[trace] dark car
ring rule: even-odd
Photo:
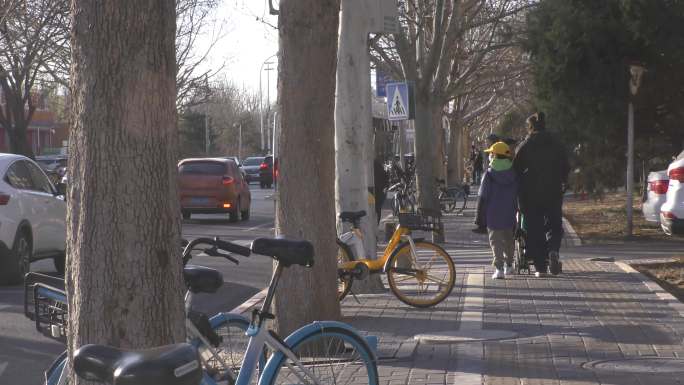
[[[246,181],[249,183],[260,180],[260,167],[263,162],[265,157],[261,156],[257,156],[253,157],[249,157],[243,160],[242,165],[242,169],[244,172],[246,177]]]
[[[240,219],[247,220],[250,215],[251,194],[248,185],[244,179],[237,165],[233,160],[221,158],[196,158],[183,160],[178,164],[180,193],[182,214],[184,219],[189,219],[192,213],[228,213],[230,220],[234,222]]]
[[[273,156],[269,155],[264,158],[262,163],[259,168],[259,174],[260,178],[259,179],[261,188],[271,188],[273,185],[275,177],[274,168]]]

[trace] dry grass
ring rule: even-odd
[[[584,243],[596,243],[620,241],[625,241],[626,212],[625,214],[626,196],[625,192],[607,193],[602,200],[586,200],[574,199],[564,202],[564,214]],[[635,269],[648,276],[684,303],[684,255],[672,262],[632,265]],[[658,225],[645,221],[641,209],[641,200],[638,195],[633,202],[633,240],[642,241],[662,241],[681,242],[683,238],[674,238],[666,235]]]
[[[587,199],[583,200],[577,199],[567,200],[564,204],[564,214],[584,243],[589,243],[623,240],[625,239],[626,214],[625,210],[626,202],[626,194],[622,192],[606,194],[602,200]],[[633,206],[633,239],[637,240],[682,241],[665,235],[659,225],[645,221],[641,209],[641,198],[636,194]]]
[[[633,265],[634,268],[653,279],[665,289],[676,297],[681,301],[684,302],[684,256],[683,256],[672,262],[652,264],[647,264]]]

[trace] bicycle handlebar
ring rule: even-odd
[[[217,237],[213,239],[209,238],[204,238],[200,237],[188,242],[184,249],[182,257],[184,266],[192,257],[191,253],[196,246],[202,244],[210,245],[213,247],[203,250],[205,253],[211,256],[222,257],[228,259],[237,264],[239,262],[234,258],[228,254],[221,253],[220,250],[241,255],[248,257],[251,253],[251,249],[234,243],[221,240]]]

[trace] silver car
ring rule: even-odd
[[[660,223],[660,211],[661,207],[666,200],[666,195],[669,183],[669,178],[666,170],[649,172],[647,180],[646,190],[644,196],[644,200],[642,206],[642,211],[646,220],[650,222]]]

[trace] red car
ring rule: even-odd
[[[184,219],[189,219],[192,213],[228,213],[230,221],[247,220],[250,215],[251,194],[247,183],[244,179],[236,163],[232,159],[216,158],[193,158],[180,161],[178,165],[180,197],[182,214]]]

